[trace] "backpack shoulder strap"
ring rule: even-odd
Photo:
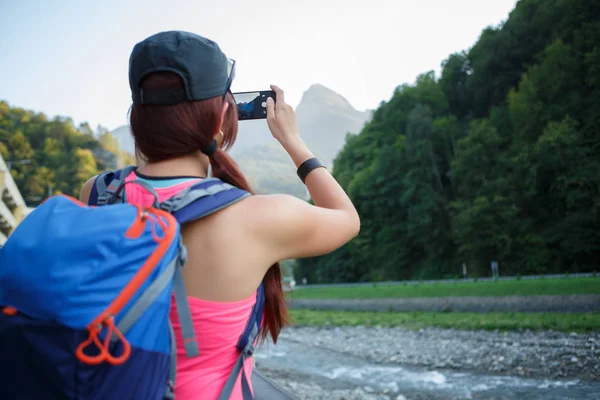
[[[90,197],[88,203],[90,205],[105,205],[110,199],[112,203],[118,203],[123,202],[123,197],[118,191],[125,179],[130,173],[137,168],[134,166],[129,166],[121,170],[113,170],[104,172],[97,177],[90,193]]]
[[[255,348],[255,343],[260,331],[260,328],[262,323],[265,297],[264,296],[264,288],[262,282],[257,291],[256,302],[251,313],[244,331],[240,337],[237,346],[240,355],[225,384],[218,399],[219,400],[225,400],[229,399],[241,371],[242,375],[242,388],[243,400],[253,400],[254,398],[250,389],[249,381],[245,373],[244,365],[246,360],[254,354]]]
[[[104,205],[106,198],[106,188],[108,184],[112,179],[116,173],[121,171],[105,171],[97,176],[91,189],[89,198],[88,205]],[[99,197],[101,197],[103,204],[99,204]]]
[[[262,283],[261,283],[257,290],[256,298],[256,302],[252,310],[244,331],[240,337],[237,346],[238,351],[242,352],[246,352],[249,357],[254,353],[254,345],[260,331],[263,317],[265,298],[264,287]]]
[[[199,219],[229,206],[252,194],[220,180],[216,178],[210,178],[202,181],[184,190],[177,195],[161,203],[160,207],[174,215],[177,220],[181,224]]]

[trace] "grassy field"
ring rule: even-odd
[[[447,297],[470,296],[546,295],[595,294],[600,294],[600,278],[568,278],[566,279],[550,279],[483,282],[466,282],[431,284],[410,284],[390,286],[339,287],[329,288],[306,288],[298,287],[292,292],[288,292],[288,297],[300,299],[351,299],[394,298]]]
[[[314,326],[318,327],[337,326],[371,326],[402,327],[412,329],[427,327],[451,328],[467,330],[472,329],[499,330],[503,331],[528,329],[533,330],[553,330],[569,332],[588,332],[600,330],[600,313],[571,314],[549,313],[458,313],[414,312],[405,313],[387,312],[320,311],[301,309],[290,310],[293,325],[301,326]]]

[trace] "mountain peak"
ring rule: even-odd
[[[312,84],[303,94],[301,101],[297,108],[298,113],[303,111],[303,109],[312,110],[316,108],[328,107],[340,110],[356,111],[355,110],[347,99],[342,96],[331,89],[321,84]]]
[[[325,93],[330,92],[328,93],[338,94],[331,89],[319,83],[314,83],[316,84],[312,84],[305,92],[318,91]]]

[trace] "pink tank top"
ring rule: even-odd
[[[187,358],[183,344],[180,325],[174,302],[172,304],[170,317],[176,337],[177,351],[177,370],[175,394],[177,400],[217,400],[219,395],[239,356],[236,346],[240,336],[244,330],[256,299],[255,295],[240,301],[223,303],[208,301],[187,296],[200,354],[198,357]],[[202,180],[201,178],[187,177],[165,178],[152,178],[133,172],[124,180],[129,181],[138,179],[149,183],[155,190],[161,202],[175,195],[186,188]],[[125,200],[129,203],[144,205],[151,205],[154,197],[140,185],[130,184],[125,186]],[[232,392],[230,400],[242,400],[241,373]],[[244,366],[246,375],[251,383],[252,359],[248,358]]]

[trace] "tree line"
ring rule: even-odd
[[[11,173],[27,204],[34,207],[50,195],[65,194],[77,197],[82,186],[90,177],[104,170],[135,163],[135,159],[129,154],[120,150],[118,143],[105,128],[100,127],[94,132],[86,122],[76,127],[71,118],[59,117],[49,118],[42,113],[11,106],[5,101],[0,101],[0,153],[4,160],[11,163]]]
[[[497,260],[501,274],[517,275],[566,272],[586,272],[598,270],[600,253],[600,2],[585,0],[520,0],[503,25],[486,28],[470,50],[450,55],[443,63],[440,77],[429,71],[419,76],[415,84],[398,86],[390,100],[382,103],[358,135],[348,135],[344,147],[335,160],[333,174],[349,194],[361,216],[361,233],[356,239],[329,255],[297,261],[296,280],[306,276],[311,283],[370,281],[436,278],[453,278],[461,275],[463,262],[471,276],[490,276],[490,262]]]

